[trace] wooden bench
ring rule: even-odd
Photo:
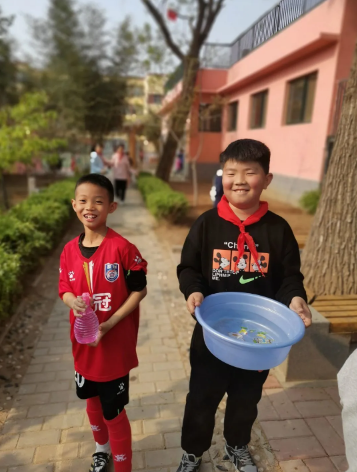
[[[330,333],[347,333],[352,335],[351,342],[357,342],[357,295],[327,295],[315,296],[310,290],[306,289],[309,303],[313,307],[330,322]]]

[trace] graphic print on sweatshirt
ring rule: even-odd
[[[242,256],[238,259],[238,252],[236,249],[236,245],[232,243],[224,243],[233,249],[214,249],[213,253],[212,268],[212,280],[220,281],[223,278],[239,275],[239,283],[243,285],[253,281],[262,276],[261,272],[268,273],[270,256],[269,253],[258,252],[258,264],[254,259],[249,251],[248,247],[245,244],[245,251]],[[248,274],[249,272],[250,276],[243,274]]]

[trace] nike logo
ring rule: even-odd
[[[244,279],[242,275],[239,280],[239,283],[242,284],[246,284],[255,280],[261,277],[259,276],[247,279]]]

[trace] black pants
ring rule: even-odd
[[[250,441],[252,426],[257,416],[257,405],[261,398],[263,385],[268,375],[269,371],[258,372],[239,369],[231,366],[219,360],[209,352],[204,342],[202,327],[197,323],[192,337],[190,353],[191,371],[189,390],[187,397],[183,423],[181,444],[183,450],[198,457],[210,448],[215,422],[215,416],[218,406],[224,395],[228,393],[224,424],[224,436],[228,444],[232,447],[241,447],[247,445]]]
[[[122,201],[126,200],[125,199],[126,190],[127,186],[127,180],[123,180],[115,179],[115,192],[117,197]]]
[[[99,396],[103,411],[103,415],[106,420],[111,420],[117,417],[120,412],[124,410],[125,406],[129,403],[129,374],[123,377],[111,381],[103,382],[97,382],[86,379],[75,371],[76,392],[79,399],[87,399]]]

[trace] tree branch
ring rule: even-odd
[[[142,0],[142,1],[149,11],[155,20],[161,30],[167,44],[175,55],[183,62],[185,56],[178,46],[173,40],[171,35],[166,25],[163,17],[157,8],[152,4],[151,0]]]
[[[214,8],[213,5],[213,0],[210,0],[209,5],[209,13],[207,17],[206,23],[201,33],[200,34],[200,47],[205,42],[212,27],[215,20],[223,6],[224,2],[224,0],[217,0],[216,6]]]
[[[205,1],[203,0],[198,0],[198,9],[197,20],[195,30],[197,37],[198,38],[199,38],[205,15],[205,13],[207,5]]]

